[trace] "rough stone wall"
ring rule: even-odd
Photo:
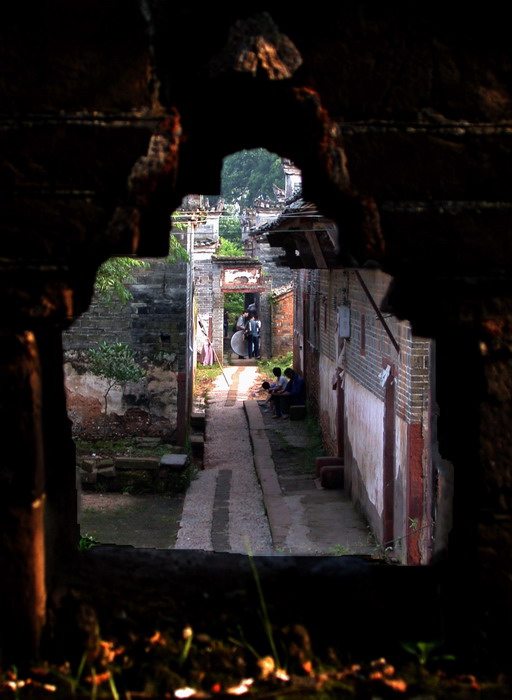
[[[188,366],[187,336],[190,325],[188,300],[187,263],[169,263],[156,259],[148,259],[149,268],[133,270],[134,283],[127,285],[133,296],[126,304],[116,303],[109,305],[96,297],[87,312],[75,321],[69,330],[64,333],[64,366],[66,378],[68,409],[76,434],[94,434],[93,426],[101,423],[99,414],[104,411],[103,400],[106,382],[87,371],[86,350],[97,347],[101,341],[111,344],[124,343],[132,349],[136,360],[144,370],[145,376],[139,383],[129,382],[126,386],[113,389],[109,396],[109,413],[127,417],[124,422],[128,433],[134,429],[130,416],[136,410],[141,418],[139,430],[156,431],[168,436],[173,434],[177,426],[178,396],[178,374],[187,372]],[[123,433],[123,420],[116,430]]]
[[[194,233],[193,244],[192,264],[193,284],[193,297],[197,315],[197,323],[195,349],[195,361],[199,357],[204,344],[209,335],[216,353],[220,361],[223,362],[223,300],[220,291],[220,276],[219,272],[212,263],[212,256],[216,253],[219,238],[218,234],[202,230]],[[199,320],[204,328],[200,328]]]
[[[41,582],[42,543],[46,542],[46,582],[55,574],[54,559],[66,560],[73,546],[74,458],[63,392],[60,330],[89,306],[96,267],[111,254],[167,255],[169,215],[189,192],[218,192],[222,157],[242,148],[264,147],[291,158],[304,172],[304,196],[339,224],[339,265],[357,266],[376,259],[395,280],[391,303],[396,316],[410,321],[416,335],[435,338],[439,405],[438,427],[440,460],[452,462],[455,482],[453,520],[444,565],[417,572],[443,612],[443,629],[477,659],[509,664],[510,644],[502,640],[512,618],[512,454],[510,446],[512,362],[511,235],[511,41],[506,7],[483,13],[481,6],[446,5],[436,14],[427,6],[344,3],[310,6],[308,13],[291,12],[286,4],[271,8],[271,51],[267,51],[268,21],[260,18],[261,5],[207,5],[200,11],[163,0],[141,3],[128,0],[78,0],[72,3],[5,4],[0,25],[2,130],[0,219],[2,227],[3,358],[5,429],[12,436],[5,462],[16,464],[22,478],[13,482],[9,471],[2,475],[0,566],[10,574],[1,580],[0,649],[6,654],[35,659],[44,605],[44,585],[34,594],[33,581]],[[399,592],[400,607],[410,612],[419,597],[407,571],[389,572]],[[45,521],[29,533],[22,517],[34,499],[47,505]],[[33,401],[24,389],[23,357],[31,357],[31,388],[43,386]],[[277,51],[283,41],[301,53],[300,68]],[[371,576],[364,579],[375,599],[382,592]],[[190,34],[175,27],[193,27],[196,41],[190,52]],[[410,622],[417,640],[426,631]],[[297,335],[297,363],[301,363],[301,339]],[[37,474],[37,488],[24,476]]]

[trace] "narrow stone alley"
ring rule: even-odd
[[[323,489],[318,485],[313,457],[308,461],[310,436],[302,421],[273,421],[256,401],[259,378],[257,366],[225,366],[223,375],[218,376],[209,395],[207,412],[204,466],[187,491],[175,549],[183,549],[263,554],[333,555],[352,554],[378,555],[377,548],[363,519],[358,516],[344,491]]]
[[[204,468],[192,482],[186,494],[181,523],[176,542],[175,548],[221,551],[246,552],[249,548],[256,553],[271,553],[272,542],[261,491],[253,466],[252,448],[242,401],[249,397],[256,378],[257,368],[228,366],[218,378],[209,393],[205,439]]]

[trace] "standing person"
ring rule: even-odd
[[[258,316],[256,303],[253,302],[247,306],[247,310],[251,316],[253,314],[256,319]]]
[[[254,314],[252,314],[248,323],[247,330],[247,334],[248,354],[249,358],[253,357],[258,358],[260,357],[259,345],[261,322],[257,320]]]
[[[238,318],[236,324],[235,331],[239,331],[240,330],[245,331],[248,320],[249,312],[247,311],[243,311],[241,315]]]
[[[243,311],[238,318],[235,325],[235,332],[242,331],[244,332],[244,338],[246,338],[246,333],[248,321],[248,315],[249,315],[247,311]],[[244,359],[245,356],[239,355],[239,359]]]

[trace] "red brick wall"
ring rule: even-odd
[[[272,305],[271,320],[272,344],[272,356],[277,357],[285,354],[293,350],[293,334],[294,314],[293,303],[294,299],[293,294],[293,289],[275,298],[275,300]]]

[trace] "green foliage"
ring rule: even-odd
[[[136,282],[131,273],[133,269],[148,268],[150,264],[145,261],[127,257],[112,257],[103,263],[98,270],[95,283],[95,291],[105,303],[110,305],[120,301],[123,304],[134,297],[126,285]]]
[[[220,237],[220,246],[217,251],[217,255],[225,257],[245,257],[245,252],[241,245],[235,243],[230,240]]]
[[[131,349],[128,345],[121,343],[117,343],[110,345],[103,340],[97,349],[91,349],[87,351],[87,356],[89,363],[89,370],[95,375],[105,379],[107,387],[104,397],[105,401],[105,415],[107,414],[108,404],[108,394],[114,386],[122,386],[128,381],[140,381],[144,375],[144,371],[136,361],[134,357]]]
[[[242,245],[241,226],[240,219],[235,216],[222,216],[219,221],[219,233],[222,238],[231,241],[231,242],[240,246]]]
[[[280,367],[283,373],[286,368],[293,368],[293,352],[291,351],[284,355],[266,360],[259,360],[258,365],[260,372],[270,376],[272,376],[272,369],[275,367]]]
[[[172,264],[183,262],[190,263],[190,256],[174,234],[171,233],[169,243],[169,252],[166,261]]]
[[[452,661],[456,659],[452,654],[442,653],[442,642],[436,640],[427,642],[422,641],[412,642],[402,642],[401,645],[404,650],[405,651],[416,659],[420,666],[424,666],[430,663],[437,663],[443,661]]]
[[[244,293],[238,292],[224,294],[224,309],[228,314],[228,324],[232,325],[243,311],[245,302],[245,297]]]
[[[222,171],[222,189],[221,193],[226,203],[231,204],[237,203],[241,209],[252,206],[254,199],[261,195],[269,197],[271,200],[275,200],[273,185],[283,188],[285,183],[283,170],[280,157],[263,149],[241,151],[225,158]]]
[[[98,540],[97,540],[91,535],[85,532],[80,538],[78,545],[78,551],[86,551],[99,544]]]
[[[206,388],[223,372],[217,363],[216,364],[209,366],[198,365],[195,372],[195,384],[194,395],[200,395],[206,387]]]

